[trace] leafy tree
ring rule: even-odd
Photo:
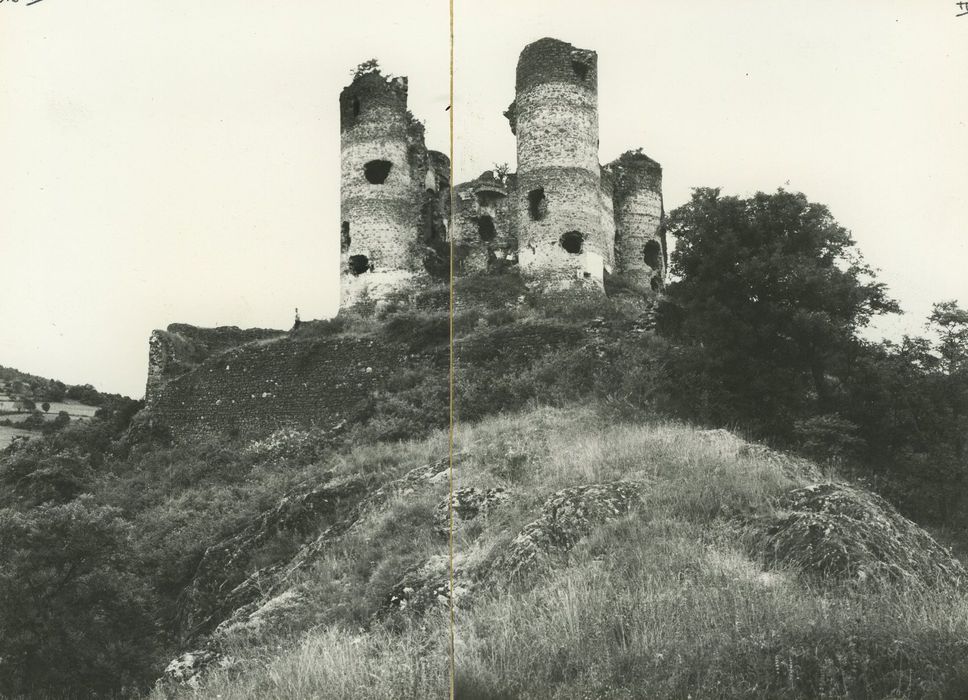
[[[69,424],[71,420],[68,412],[61,410],[55,418],[52,423],[52,424],[55,429],[59,429],[64,427]]]
[[[49,412],[51,405],[49,402],[45,401],[46,402],[43,402],[41,407],[45,413]]]
[[[354,78],[371,73],[376,73],[380,72],[380,68],[378,59],[372,58],[358,64],[351,72]]]
[[[97,406],[101,404],[103,400],[102,395],[89,383],[84,385],[74,385],[69,388],[66,393],[66,397],[88,405]]]
[[[937,339],[935,349],[942,361],[942,371],[949,375],[968,369],[968,311],[961,309],[956,301],[946,301],[934,304],[931,315],[928,320],[928,327]]]
[[[132,691],[150,677],[149,646],[156,630],[148,611],[155,606],[147,587],[130,568],[134,557],[129,548],[129,526],[122,521],[118,509],[95,505],[89,496],[65,504],[41,506],[22,513],[8,508],[0,511],[0,628],[0,694],[6,697],[87,697]]]
[[[673,363],[692,386],[684,385],[683,406],[699,406],[697,418],[722,424],[740,419],[756,430],[790,439],[795,421],[815,415],[833,413],[838,376],[849,372],[858,332],[875,314],[900,311],[860,256],[848,231],[838,224],[824,205],[810,202],[803,194],[780,190],[773,194],[759,193],[747,199],[721,195],[719,189],[696,188],[690,202],[670,213],[667,231],[677,238],[669,269],[678,279],[668,286],[669,301],[659,311],[659,330],[681,344]]]

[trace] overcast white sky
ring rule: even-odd
[[[175,321],[206,325],[289,327],[295,305],[305,319],[331,316],[338,308],[338,94],[356,64],[375,55],[389,72],[410,77],[411,109],[426,122],[430,148],[448,149],[448,4],[442,0],[260,3],[175,0],[46,0],[33,4],[0,2],[0,281],[0,365],[139,397],[143,394],[149,332]],[[514,163],[514,142],[502,113],[513,97],[514,68],[520,48],[534,39],[551,35],[599,52],[601,161],[638,146],[663,164],[666,209],[683,204],[693,186],[720,186],[730,194],[788,187],[829,205],[910,315],[887,329],[917,331],[932,301],[957,297],[968,305],[968,127],[968,16],[956,18],[956,2],[930,0],[833,2],[582,0],[456,0],[456,165],[458,180],[469,179],[496,162]]]

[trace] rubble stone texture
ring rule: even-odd
[[[359,74],[340,94],[341,146],[341,305],[349,307],[364,299],[381,299],[425,274],[423,249],[433,234],[434,213],[438,209],[440,185],[449,186],[449,158],[439,153],[429,154],[424,144],[423,127],[407,110],[408,85],[406,77],[386,77],[374,69]]]
[[[606,275],[620,275],[647,293],[661,292],[666,264],[660,165],[639,150],[628,152],[604,168],[599,162],[598,69],[596,53],[550,37],[525,46],[517,63],[514,101],[505,113],[517,140],[517,173],[491,169],[472,181],[456,185],[451,205],[448,157],[425,148],[422,127],[407,110],[407,78],[386,78],[375,68],[358,75],[340,96],[342,152],[341,219],[343,308],[382,300],[434,271],[428,260],[448,256],[441,244],[453,243],[457,274],[500,272],[516,266],[529,285],[542,289],[602,292]]]

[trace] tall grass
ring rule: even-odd
[[[177,692],[179,697],[229,700],[258,698],[262,700],[419,700],[447,697],[449,683],[449,661],[441,632],[446,630],[446,620],[442,617],[424,628],[413,627],[401,632],[390,632],[374,629],[364,634],[338,625],[311,631],[296,646],[260,656],[245,650],[228,667],[210,671],[199,688],[183,687]],[[170,696],[171,688],[158,687],[150,696],[155,700]]]
[[[471,592],[458,598],[456,614],[458,699],[528,698],[964,698],[968,690],[968,596],[962,591],[811,584],[789,569],[764,570],[749,556],[747,521],[772,514],[776,497],[809,482],[797,461],[744,449],[742,440],[673,422],[617,420],[599,405],[559,408],[541,407],[458,426],[457,487],[504,488],[511,496],[505,504],[457,529],[457,554]],[[388,613],[380,597],[415,565],[446,554],[446,540],[433,533],[433,513],[447,487],[441,483],[398,493],[365,513],[362,523],[335,545],[298,581],[308,606],[288,636],[272,629],[238,643],[235,666],[210,673],[199,688],[177,691],[178,697],[265,698],[445,698],[448,690],[447,615],[439,606],[424,614]],[[545,499],[562,488],[619,480],[641,483],[641,506],[596,528],[552,567],[511,583],[491,568],[514,535],[539,516]],[[439,453],[447,437],[443,433],[398,448],[370,444],[342,457],[335,470],[348,474],[372,467],[385,479],[401,471],[401,460],[420,460]]]

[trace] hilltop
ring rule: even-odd
[[[526,410],[463,425],[458,434],[455,567],[458,698],[561,697],[962,697],[968,685],[962,661],[968,624],[964,571],[942,546],[878,497],[823,474],[813,463],[771,450],[731,434],[643,416],[617,416],[607,404]],[[208,550],[190,590],[197,603],[203,590],[245,595],[207,621],[206,645],[170,665],[168,677],[189,680],[197,667],[208,668],[181,690],[169,680],[153,697],[390,698],[446,697],[448,682],[448,581],[446,433],[419,441],[363,446],[318,468],[312,487],[294,492],[235,536]],[[298,435],[253,444],[249,449],[275,461],[304,448]],[[244,579],[242,561],[266,563],[267,540],[277,552],[285,539],[291,552]]]
[[[456,661],[459,697],[774,697],[959,697],[966,689],[962,660],[968,623],[962,566],[944,547],[878,496],[838,476],[831,468],[736,435],[669,418],[680,380],[663,370],[676,347],[651,332],[655,307],[629,288],[612,286],[608,299],[562,298],[529,291],[516,275],[460,278],[456,283],[455,568]],[[108,413],[9,451],[0,459],[0,583],[10,594],[0,604],[0,624],[26,633],[2,640],[0,692],[14,696],[83,688],[103,696],[144,694],[162,675],[153,697],[445,697],[449,681],[448,406],[448,289],[440,287],[400,301],[305,324],[298,332],[243,339],[242,346],[210,348],[168,381],[189,381],[227,363],[253,383],[265,382],[262,348],[285,349],[307,373],[335,357],[326,348],[393,346],[411,363],[359,394],[360,408],[338,425],[265,425],[263,432],[199,431],[182,440],[154,411]]]

